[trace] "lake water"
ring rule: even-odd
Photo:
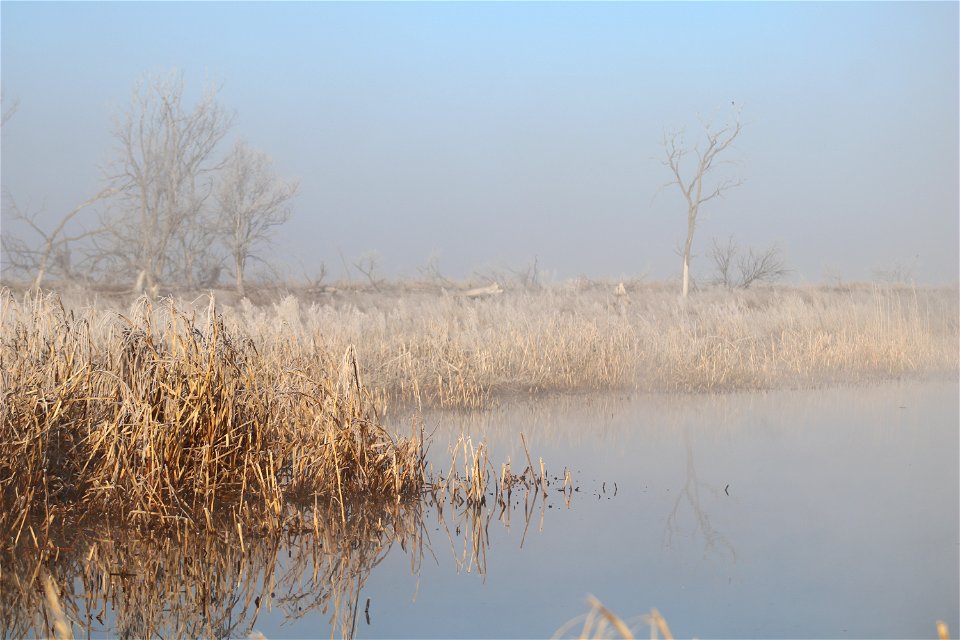
[[[577,488],[568,506],[558,490],[536,507],[526,532],[522,501],[513,511],[509,528],[494,517],[486,528],[485,571],[457,562],[473,555],[469,528],[445,511],[448,535],[429,508],[425,514],[430,550],[413,574],[410,555],[396,546],[370,574],[358,598],[359,609],[356,637],[550,637],[564,622],[587,611],[586,596],[591,593],[646,635],[636,617],[656,606],[678,637],[936,637],[935,620],[945,620],[953,633],[960,629],[960,508],[958,382],[930,381],[826,389],[743,394],[563,398],[514,403],[479,415],[432,414],[426,424],[437,429],[431,457],[439,467],[450,463],[444,443],[462,431],[490,443],[493,461],[512,459],[515,473],[526,465],[518,433],[526,434],[532,456],[544,458],[549,476],[561,476],[569,466]],[[294,621],[264,614],[254,626],[268,637],[329,636],[327,620],[317,615]]]
[[[960,629],[960,408],[957,380],[892,382],[881,386],[716,395],[583,396],[514,401],[481,414],[433,413],[423,417],[428,430],[435,429],[430,460],[444,472],[450,463],[447,446],[462,432],[487,443],[496,469],[509,458],[516,474],[527,465],[519,433],[524,433],[536,466],[542,456],[553,482],[546,500],[518,490],[502,518],[494,507],[479,521],[447,503],[440,520],[435,506],[424,506],[415,535],[404,543],[372,544],[376,551],[364,559],[364,543],[351,543],[352,565],[365,567],[351,591],[326,594],[327,611],[309,608],[310,593],[285,598],[281,585],[299,582],[324,590],[323,572],[338,573],[335,553],[315,581],[296,551],[281,544],[272,573],[276,598],[264,603],[252,626],[268,638],[323,637],[352,628],[355,637],[550,637],[566,622],[586,612],[590,593],[647,636],[639,616],[656,607],[678,637],[791,637],[870,638],[936,637],[935,621],[945,620],[954,634]],[[221,567],[237,565],[237,574],[218,583],[217,591],[229,593],[244,570],[226,550]],[[115,635],[112,602],[106,612],[106,635]],[[561,493],[565,468],[569,468],[575,491]],[[118,595],[138,593],[132,581]],[[160,550],[176,558],[176,544]],[[245,632],[250,616],[233,631]]]

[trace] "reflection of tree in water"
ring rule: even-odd
[[[664,546],[668,548],[672,547],[674,538],[683,536],[684,532],[679,522],[681,507],[685,502],[693,516],[694,526],[689,535],[692,539],[699,532],[704,538],[704,556],[712,553],[721,554],[727,553],[735,563],[737,558],[735,549],[726,538],[713,527],[709,516],[704,509],[701,500],[701,490],[718,497],[724,490],[700,481],[697,476],[693,450],[688,433],[685,429],[684,434],[684,444],[686,452],[686,479],[683,487],[677,496],[672,509],[666,520]]]

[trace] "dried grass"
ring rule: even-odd
[[[423,497],[444,521],[443,504],[451,505],[457,533],[464,532],[457,568],[485,573],[489,521],[495,516],[509,527],[511,491],[524,491],[524,536],[540,498],[541,528],[548,482],[542,459],[537,465],[524,444],[525,468],[513,475],[509,461],[496,469],[483,445],[463,437],[450,449],[451,463],[444,476],[427,472],[425,439],[416,427],[409,438],[393,436],[380,425],[388,401],[426,406],[477,407],[502,393],[623,388],[714,391],[958,370],[957,291],[874,287],[841,291],[782,289],[703,295],[684,304],[663,292],[634,290],[632,305],[619,296],[557,290],[480,301],[431,297],[415,302],[380,297],[367,305],[301,305],[295,297],[261,309],[248,304],[219,310],[209,301],[196,310],[183,303],[138,301],[122,314],[102,308],[68,309],[54,296],[0,297],[0,636],[72,636],[74,629],[90,631],[111,607],[118,633],[147,637],[232,636],[251,631],[262,609],[280,606],[291,617],[322,611],[342,636],[353,635],[361,587],[394,542],[404,546],[416,566],[424,552]],[[632,627],[593,599],[579,637],[633,637]],[[671,637],[666,621],[654,610],[642,619],[654,634]],[[288,552],[287,566],[278,571],[278,550]],[[950,636],[945,624],[937,623],[939,637]],[[565,499],[571,483],[563,473]]]
[[[211,302],[202,320],[170,303],[155,306],[141,300],[127,315],[66,311],[55,298],[37,297],[18,302],[3,294],[0,398],[0,528],[15,545],[24,534],[41,539],[54,521],[74,523],[106,514],[132,525],[218,529],[218,518],[256,515],[261,521],[277,523],[287,502],[319,502],[336,507],[345,522],[356,501],[372,496],[394,503],[419,497],[423,484],[424,450],[418,434],[397,439],[380,427],[375,404],[361,382],[353,349],[345,349],[342,356],[281,337],[259,346],[247,336],[227,328]]]
[[[357,357],[371,387],[377,389],[383,401],[425,407],[481,408],[504,394],[609,390],[700,392],[747,390],[873,380],[932,372],[956,374],[960,360],[958,292],[954,289],[867,286],[838,289],[807,287],[760,288],[746,291],[708,290],[682,302],[672,291],[634,286],[627,296],[618,296],[613,286],[607,291],[548,287],[537,292],[508,292],[496,297],[476,300],[427,294],[353,293],[308,304],[290,296],[263,308],[244,302],[224,312],[250,334],[266,340],[279,333],[339,351],[357,344]]]
[[[509,528],[510,492],[524,491],[526,527],[534,513],[532,506],[545,492],[546,480],[528,468],[520,475],[497,480],[483,443],[475,447],[464,438],[451,451],[454,459],[447,476],[428,481],[421,500],[398,502],[370,497],[354,502],[344,518],[340,504],[315,498],[313,506],[286,501],[275,521],[241,510],[214,519],[215,528],[180,526],[157,531],[107,519],[80,529],[60,518],[42,530],[42,535],[0,545],[0,637],[68,637],[108,632],[123,637],[235,637],[252,634],[262,612],[278,609],[285,619],[297,619],[307,615],[327,615],[332,636],[354,637],[360,608],[360,594],[371,573],[396,543],[410,557],[411,573],[418,574],[423,558],[432,555],[425,512],[432,510],[449,538],[457,570],[485,575],[490,521],[496,517]],[[487,508],[487,495],[500,509]],[[462,548],[458,551],[454,538],[462,538]]]
[[[634,640],[636,636],[634,627],[629,624],[602,604],[595,596],[588,596],[587,600],[590,607],[588,612],[569,621],[554,633],[554,638],[562,638],[582,620],[583,622],[581,630],[577,636],[578,640],[597,640],[613,638],[618,638],[622,640]],[[651,640],[657,640],[662,634],[663,640],[672,640],[673,636],[664,617],[654,608],[647,614],[641,616],[640,623],[648,626]]]
[[[289,359],[296,367],[311,359],[324,362],[324,372],[309,361],[311,373],[341,379],[353,369],[331,353],[355,356],[358,373],[378,406],[398,404],[426,407],[482,408],[505,394],[618,390],[701,392],[763,389],[885,379],[905,375],[956,374],[960,365],[960,306],[956,289],[885,286],[760,288],[746,291],[708,290],[682,302],[672,291],[632,284],[627,295],[616,295],[617,289],[555,287],[533,292],[508,292],[492,298],[474,299],[412,291],[333,294],[310,303],[291,295],[259,307],[246,301],[219,309],[219,320],[231,336],[244,336],[245,348],[263,352],[257,376],[277,379]],[[101,352],[107,342],[138,341],[137,329],[129,327],[127,336],[121,336],[106,304],[82,311],[83,322],[113,326],[112,333],[101,330],[92,338]],[[0,302],[8,311],[41,304],[36,298],[16,303],[7,291]],[[1,320],[5,336],[14,334],[9,316]],[[35,326],[58,321],[36,317],[29,321]],[[51,313],[53,305],[48,301],[38,314]],[[187,328],[170,325],[169,329],[182,334]]]
[[[486,509],[488,495],[501,505],[501,521],[512,489],[537,490],[544,482],[529,469],[519,476],[496,476],[484,446],[463,438],[446,477],[427,473],[425,438],[415,425],[409,438],[392,435],[381,426],[382,409],[364,384],[356,350],[349,346],[337,355],[321,344],[280,333],[258,340],[227,324],[212,302],[199,312],[168,302],[139,301],[126,313],[68,311],[55,297],[28,297],[19,301],[0,293],[0,533],[0,636],[71,636],[71,628],[89,629],[102,621],[109,602],[118,631],[135,636],[231,636],[243,620],[254,620],[285,580],[302,582],[276,601],[294,616],[313,609],[331,613],[331,626],[346,636],[356,621],[356,598],[367,575],[394,541],[423,553],[423,506],[450,504],[456,520],[471,523],[463,558],[483,574],[492,510]],[[289,554],[283,577],[275,574],[281,545]]]

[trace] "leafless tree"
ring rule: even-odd
[[[38,212],[29,212],[21,210],[11,196],[4,194],[12,220],[17,220],[29,227],[40,239],[39,246],[32,245],[8,233],[4,233],[0,238],[8,267],[20,271],[34,273],[32,289],[38,290],[51,269],[56,269],[61,277],[71,277],[70,244],[80,240],[92,237],[103,232],[102,228],[85,229],[67,234],[67,226],[80,212],[113,194],[113,189],[106,188],[64,215],[54,229],[48,232],[41,225],[37,219]]]
[[[522,288],[529,291],[538,290],[541,288],[541,283],[538,258],[536,255],[531,262],[517,269],[507,268],[512,273]]]
[[[320,262],[319,266],[309,271],[301,265],[301,269],[303,274],[303,281],[308,291],[319,291],[325,288],[323,284],[328,274],[327,266],[324,262]]]
[[[353,264],[353,267],[366,277],[372,286],[376,291],[380,291],[380,285],[383,284],[384,280],[380,273],[381,263],[381,257],[379,253],[375,251],[369,251],[360,256]]]
[[[774,282],[782,278],[790,272],[784,265],[778,246],[774,245],[768,248],[755,251],[751,249],[738,259],[738,269],[740,273],[739,287],[746,289],[756,282]]]
[[[223,236],[234,267],[238,295],[244,295],[244,276],[246,265],[250,259],[259,259],[253,252],[257,245],[267,242],[275,227],[284,223],[289,219],[290,211],[287,205],[296,194],[299,187],[298,181],[281,179],[272,171],[272,161],[264,152],[253,149],[242,139],[236,143],[227,159],[220,176],[216,197],[218,206],[218,229]]]
[[[217,102],[219,87],[209,86],[191,109],[185,105],[183,74],[178,71],[167,75],[148,77],[135,85],[130,106],[116,121],[113,134],[117,144],[116,157],[108,171],[108,180],[116,192],[114,206],[108,215],[107,225],[113,236],[113,248],[119,260],[137,273],[135,288],[155,291],[158,281],[173,274],[184,275],[185,266],[171,260],[177,248],[188,248],[206,222],[203,218],[205,202],[211,191],[213,174],[220,166],[214,159],[215,150],[231,126],[232,118]]]
[[[872,273],[874,280],[894,284],[907,284],[913,282],[914,278],[914,270],[919,258],[918,254],[911,263],[899,261],[889,265],[875,268]]]
[[[441,288],[454,285],[447,277],[442,274],[440,267],[440,259],[438,254],[434,253],[429,256],[425,266],[417,268],[423,280]]]
[[[171,281],[185,284],[189,287],[199,287],[208,288],[216,285],[228,256],[221,249],[222,234],[217,225],[216,212],[204,207],[184,230],[173,237],[167,262],[167,276]]]
[[[682,255],[682,294],[684,298],[688,296],[689,286],[691,249],[698,216],[702,205],[742,183],[738,178],[724,178],[705,186],[705,180],[712,178],[717,167],[723,163],[716,158],[728,150],[743,129],[738,110],[733,123],[716,128],[710,123],[703,123],[704,139],[690,147],[686,142],[682,130],[664,134],[663,143],[665,154],[664,165],[670,169],[673,177],[665,186],[676,185],[680,190],[687,205],[687,234]],[[688,170],[685,158],[691,155],[696,156],[696,162]]]
[[[731,288],[736,287],[745,289],[757,282],[775,282],[789,273],[785,266],[777,244],[765,249],[755,250],[751,247],[746,254],[741,254],[740,249],[731,237],[726,244],[720,244],[715,238],[710,255],[714,262],[716,276],[712,282]],[[734,264],[738,273],[733,273]]]
[[[736,254],[740,251],[738,247],[731,237],[726,244],[721,245],[715,237],[713,241],[713,246],[709,254],[714,263],[716,274],[712,283],[728,287],[734,287],[736,284],[735,277],[732,271],[734,265]]]

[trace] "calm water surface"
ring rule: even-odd
[[[101,637],[139,628],[143,612],[161,612],[172,621],[207,617],[183,594],[199,593],[222,614],[214,628],[242,636],[250,626],[270,638],[324,637],[352,630],[355,637],[550,637],[570,619],[586,612],[589,593],[647,635],[638,617],[655,606],[667,619],[676,637],[933,638],[936,620],[945,620],[956,635],[960,594],[960,392],[956,379],[801,391],[715,395],[584,396],[517,401],[481,414],[432,413],[423,417],[428,430],[436,429],[429,457],[438,472],[450,466],[449,444],[462,432],[487,443],[495,468],[509,459],[516,474],[527,465],[519,433],[524,433],[537,466],[542,456],[551,479],[569,470],[576,490],[565,498],[554,481],[546,500],[517,491],[502,519],[494,508],[481,521],[447,503],[440,518],[434,505],[392,521],[388,515],[366,514],[364,526],[318,540],[303,532],[261,547],[251,538],[242,552],[225,542],[207,548],[179,547],[170,541],[141,541],[128,549],[122,540],[101,542],[97,556],[105,558],[93,582],[116,585],[108,601],[95,600],[93,613],[103,605]],[[249,607],[255,593],[262,606],[255,620]],[[94,552],[82,548],[77,564]],[[84,593],[77,577],[74,591]]]
[[[408,553],[396,545],[370,574],[359,598],[356,637],[549,637],[565,622],[586,611],[585,596],[592,594],[629,621],[656,606],[678,637],[935,637],[935,620],[945,620],[954,634],[959,629],[960,505],[958,469],[958,382],[930,381],[829,389],[724,395],[561,398],[511,404],[479,415],[431,414],[426,425],[437,428],[431,456],[437,466],[449,465],[446,443],[462,431],[487,442],[496,463],[511,458],[515,472],[526,464],[518,433],[525,432],[533,458],[543,457],[550,476],[561,476],[568,465],[578,488],[568,506],[559,491],[535,505],[526,533],[523,501],[512,510],[509,528],[493,517],[479,567],[474,563],[469,525],[445,510],[444,528],[429,509],[426,514],[430,549],[415,573]],[[297,620],[262,614],[255,626],[269,637],[322,636],[331,633],[326,619],[316,615]],[[369,597],[369,623],[362,612]]]

